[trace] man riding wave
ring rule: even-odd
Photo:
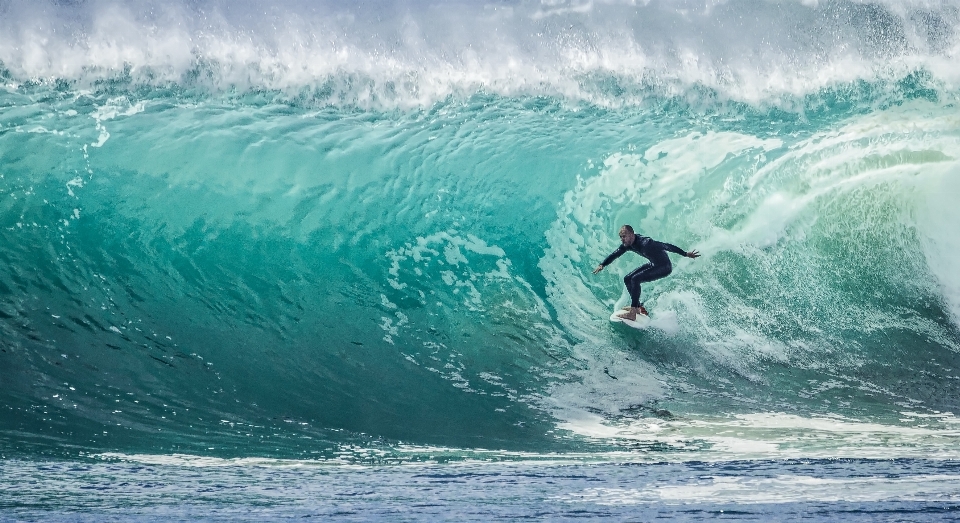
[[[637,314],[647,315],[647,312],[640,300],[641,284],[662,278],[672,273],[672,266],[667,251],[695,259],[701,255],[695,250],[685,251],[672,244],[657,241],[652,238],[635,234],[634,229],[629,225],[623,225],[620,229],[619,234],[622,244],[598,265],[592,274],[597,274],[627,251],[632,251],[648,259],[649,263],[642,265],[624,277],[624,281],[631,299],[631,305],[616,317],[632,321],[637,320]]]

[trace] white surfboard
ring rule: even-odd
[[[624,319],[619,317],[617,315],[625,311],[619,310],[611,314],[610,321],[622,323],[636,329],[645,329],[650,325],[651,319],[646,315],[638,314],[635,321]]]

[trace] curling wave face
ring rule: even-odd
[[[1,440],[17,452],[72,451],[340,458],[384,447],[406,457],[405,444],[527,451],[628,449],[737,459],[740,446],[716,432],[734,431],[765,457],[788,447],[794,456],[852,452],[851,426],[875,435],[858,455],[883,455],[887,440],[914,453],[955,452],[960,286],[952,262],[960,251],[954,196],[960,188],[960,119],[953,67],[959,14],[944,3],[736,2],[708,6],[694,3],[386,4],[376,12],[328,4],[50,2],[0,2],[0,283]],[[626,256],[596,277],[590,269],[616,246],[616,228],[623,223],[706,256],[679,261],[672,277],[643,287],[653,326],[642,333],[610,325],[605,319],[625,298],[618,276],[634,268]]]

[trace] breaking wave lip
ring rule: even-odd
[[[47,1],[40,3],[9,0],[0,5],[0,80],[10,88],[38,82],[66,82],[85,89],[124,84],[198,88],[215,92],[280,92],[283,96],[322,104],[396,108],[425,107],[444,99],[482,93],[510,96],[548,96],[606,106],[638,105],[652,96],[697,96],[698,89],[735,102],[783,104],[826,88],[864,80],[894,82],[921,71],[934,89],[951,90],[960,81],[960,72],[952,65],[960,51],[960,12],[945,3],[888,0],[877,3],[800,1],[758,4],[747,2],[585,2],[578,0],[495,4],[384,2],[375,9],[324,2],[159,2],[144,0],[136,3]]]

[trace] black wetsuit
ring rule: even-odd
[[[621,245],[600,263],[603,267],[607,266],[627,251],[632,251],[648,259],[650,262],[636,269],[624,277],[624,281],[631,298],[631,307],[640,307],[641,283],[653,281],[669,275],[672,271],[672,265],[667,252],[668,251],[685,256],[687,252],[674,245],[657,241],[645,236],[636,235],[634,242],[630,246]]]

